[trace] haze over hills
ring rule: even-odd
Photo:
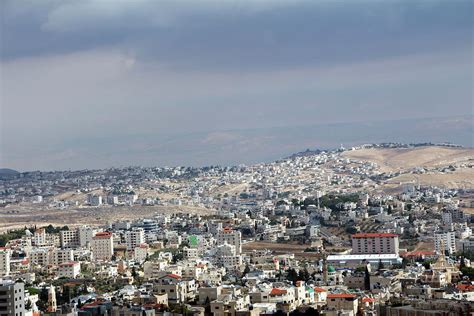
[[[52,143],[47,146],[38,145],[24,148],[13,157],[7,149],[3,156],[4,164],[8,162],[8,167],[23,170],[40,170],[91,169],[132,165],[157,166],[177,166],[234,165],[273,161],[308,148],[337,148],[342,144],[346,146],[358,145],[366,143],[397,142],[409,143],[424,142],[442,143],[449,142],[469,147],[473,147],[473,116],[462,116],[458,117],[393,120],[370,122],[337,123],[250,129],[205,131],[193,133],[173,134],[166,135],[162,133],[129,134],[109,136],[95,135],[63,142]],[[33,149],[35,153],[35,161],[30,160]]]

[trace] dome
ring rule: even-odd
[[[336,272],[335,268],[332,266],[328,266],[328,273],[332,273]]]

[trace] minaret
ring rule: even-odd
[[[326,254],[324,254],[323,261],[323,277],[324,285],[327,285],[328,281],[328,273],[327,258]]]
[[[51,285],[48,292],[48,307],[47,311],[52,313],[57,311],[57,306],[55,290],[53,285]]]

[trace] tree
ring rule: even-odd
[[[248,264],[247,263],[244,269],[243,273],[242,277],[243,276],[247,275],[250,271],[250,268]]]
[[[378,265],[378,269],[379,271],[384,269],[384,265],[381,259],[380,258]]]
[[[211,309],[210,300],[208,296],[207,296],[204,304],[205,308],[205,313],[206,315],[210,315],[211,313]]]
[[[306,267],[305,267],[303,271],[304,273],[304,281],[307,282],[311,279],[311,276],[309,272]]]
[[[298,279],[298,274],[295,269],[291,268],[289,268],[287,272],[287,277],[286,277],[288,281],[292,282],[294,285]]]
[[[304,281],[305,279],[305,274],[303,269],[300,269],[298,273],[298,275],[297,280],[300,281]]]
[[[366,265],[365,271],[364,282],[365,290],[370,291],[370,273],[368,268]]]
[[[25,304],[25,308],[27,311],[31,310],[32,307],[32,303],[30,299],[29,298]]]
[[[39,299],[37,305],[40,310],[45,311],[46,311],[48,299],[48,289],[45,287],[43,287],[40,292],[39,295]]]
[[[466,267],[464,256],[461,256],[460,262],[460,266],[459,269],[461,270],[465,267]]]

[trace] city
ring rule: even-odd
[[[191,315],[257,315],[278,313],[340,315],[402,315],[409,313],[432,315],[448,309],[455,315],[471,313],[474,296],[474,268],[470,266],[474,256],[473,220],[474,192],[471,184],[460,181],[456,187],[429,185],[414,181],[393,181],[411,175],[451,175],[457,171],[470,177],[474,169],[473,150],[445,144],[366,144],[348,149],[306,151],[272,163],[233,167],[175,168],[133,168],[64,172],[7,173],[0,183],[4,235],[0,235],[0,270],[3,280],[2,291],[12,300],[0,306],[15,306],[14,313],[20,315],[44,314],[121,315],[176,313]],[[372,161],[352,158],[363,153],[388,153],[425,155],[433,149],[437,152],[446,151],[444,165],[421,160],[418,167],[391,170]],[[29,209],[44,210],[30,213]]]
[[[0,0],[0,316],[474,316],[474,0]]]

